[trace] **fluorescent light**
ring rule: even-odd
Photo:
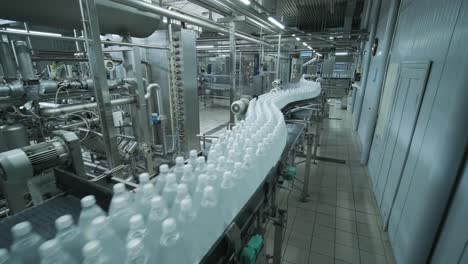
[[[284,25],[279,22],[274,18],[270,16],[269,18],[268,16],[268,20],[281,29],[284,29],[285,27]]]
[[[334,40],[334,37],[330,36],[329,38],[330,40]]]
[[[246,5],[250,5],[251,2],[248,0],[239,0]]]
[[[303,42],[302,44],[307,47],[309,45],[307,43]]]
[[[306,47],[311,50],[312,50],[312,47],[308,46]]]
[[[302,40],[298,37],[296,37],[296,40],[298,41]]]
[[[218,32],[219,35],[224,36],[226,36],[222,33],[220,33]]]
[[[163,23],[168,23],[168,21],[167,17],[163,17]]]
[[[215,47],[212,45],[206,45],[204,46],[196,46],[197,49],[211,49]]]
[[[316,53],[316,55],[322,57],[320,56],[324,56],[322,54],[318,53]]]
[[[61,37],[62,35],[62,34],[46,32],[38,31],[29,31],[29,33],[37,35],[48,36],[56,36]],[[16,29],[8,28],[5,30],[12,32],[24,33],[28,33],[28,31],[20,29]]]
[[[348,55],[348,52],[336,52],[335,55],[338,56],[344,56]]]
[[[297,36],[295,35],[297,34],[292,34],[293,37]]]

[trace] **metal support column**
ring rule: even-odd
[[[235,31],[235,23],[236,22],[233,21],[229,22],[230,28],[230,33],[229,38],[230,44],[230,48],[231,70],[231,80],[230,99],[230,104],[231,106],[234,101],[234,95],[236,88],[236,52]],[[230,112],[230,123],[234,123],[235,122],[234,115],[231,110]]]
[[[285,210],[281,209],[279,210],[278,211],[278,217],[274,222],[275,231],[274,236],[273,260],[273,264],[281,264],[282,256],[282,246],[284,238],[284,229],[286,225],[286,218],[285,216],[287,212]]]
[[[277,57],[276,70],[275,75],[275,79],[279,79],[280,63],[281,46],[281,34],[279,34],[278,37],[278,44]]]
[[[310,120],[307,126],[307,131],[305,135],[306,139],[307,149],[305,165],[305,170],[303,188],[300,200],[303,202],[307,202],[310,195],[309,194],[309,182],[311,166],[312,156],[312,151],[314,140],[314,135],[311,133],[309,133],[310,129]]]
[[[121,162],[117,145],[117,139],[113,124],[112,107],[110,97],[109,88],[107,84],[106,72],[104,64],[104,60],[100,36],[99,25],[96,7],[95,0],[80,0],[80,6],[83,26],[90,67],[94,82],[96,101],[98,105],[98,109],[101,120],[101,131],[103,136],[106,156],[109,164],[108,163],[110,169],[117,167]]]

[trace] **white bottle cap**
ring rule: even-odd
[[[144,225],[144,220],[142,215],[140,214],[135,214],[137,215],[133,215],[129,220],[129,223],[130,227],[137,228],[143,227]]]
[[[114,185],[113,186],[113,190],[114,194],[119,193],[121,193],[125,191],[126,189],[124,184],[122,183],[118,183]]]
[[[180,204],[180,207],[181,211],[188,211],[192,210],[192,202],[191,198],[188,197],[188,198],[183,199]]]
[[[93,206],[96,202],[95,197],[92,195],[88,195],[81,199],[81,206],[84,207],[88,207]]]
[[[143,184],[149,181],[149,173],[145,172],[146,173],[141,173],[138,177],[140,185],[141,184]]]
[[[175,175],[176,174],[170,173],[166,176],[166,186],[167,184],[176,183],[177,179]]]
[[[198,154],[196,150],[190,150],[189,155],[191,157],[197,157],[197,153]]]
[[[55,220],[55,225],[57,230],[61,230],[70,227],[72,224],[73,226],[73,219],[71,215],[67,214],[60,217]]]
[[[31,223],[28,221],[23,221],[25,222],[21,222],[13,226],[11,230],[13,235],[13,237],[20,237],[25,235],[31,232],[32,228]]]
[[[52,239],[46,241],[40,245],[39,250],[40,255],[43,259],[48,256],[54,255],[59,252],[61,248],[57,241],[58,240]]]
[[[183,164],[184,162],[184,158],[182,156],[178,156],[177,158],[176,156],[176,164]]]
[[[162,197],[158,195],[159,196],[154,196],[151,200],[151,207],[156,208],[160,208],[164,206],[164,202]]]
[[[203,193],[202,204],[204,204],[214,206],[218,203],[217,202],[216,194],[213,187],[209,185],[204,188]]]
[[[185,173],[192,172],[193,171],[192,166],[193,165],[187,164],[185,165],[184,166],[184,171]]]
[[[169,166],[167,164],[163,164],[159,166],[159,169],[160,173],[167,173],[169,170]]]
[[[127,246],[126,244],[128,254],[138,255],[138,254],[142,252],[144,246],[141,239],[137,238],[135,238],[128,241]]]
[[[99,241],[95,240],[93,240],[89,242],[85,244],[86,245],[82,248],[82,252],[85,257],[88,256],[90,257],[99,255],[101,253],[102,249],[102,248]]]
[[[224,166],[224,164],[226,160],[227,159],[223,156],[220,156],[218,159],[218,166]]]
[[[214,164],[208,164],[207,167],[207,171],[214,171],[216,168]]]
[[[171,233],[176,231],[177,227],[176,220],[173,218],[167,218],[167,219],[163,221],[162,226],[162,232],[165,234]]]
[[[224,172],[222,181],[221,186],[224,189],[228,189],[234,187],[234,184],[232,174],[230,171],[225,171],[227,172]]]
[[[197,158],[197,164],[204,164],[205,162],[205,158],[202,156],[198,157]]]
[[[105,228],[107,224],[107,220],[105,216],[98,216],[92,220],[91,224],[96,230],[100,230],[101,228]]]
[[[235,162],[234,167],[234,169],[238,170],[242,169],[242,163],[240,162]]]

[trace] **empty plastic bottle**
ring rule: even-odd
[[[230,151],[229,149],[228,155],[226,161],[225,170],[232,171],[234,168],[234,164],[236,161],[237,160],[235,151],[232,148]]]
[[[84,259],[83,264],[113,264],[111,255],[104,251],[102,247],[100,242],[97,240],[93,240],[85,244],[82,250],[82,255],[83,253]]]
[[[235,182],[237,185],[241,184],[245,175],[241,162],[236,162],[234,165],[234,169],[232,173],[233,178]]]
[[[186,248],[190,261],[189,263],[197,263],[200,258],[199,254],[200,250],[198,246],[197,229],[195,228],[196,224],[197,214],[193,206],[192,201],[189,197],[181,201],[179,215],[177,216],[177,220],[179,224],[179,229],[182,235],[182,238],[185,244],[190,246]]]
[[[193,170],[194,170],[196,166],[196,162],[198,155],[197,151],[195,150],[190,150],[189,155],[189,159],[188,164],[190,164],[191,165]]]
[[[220,215],[225,228],[230,224],[233,218],[238,211],[238,199],[236,199],[238,195],[235,182],[233,178],[232,173],[228,171],[226,171],[223,176],[223,178],[220,187],[220,193],[223,195],[220,195],[220,202],[219,207],[221,210]]]
[[[78,227],[74,225],[72,215],[63,215],[55,220],[55,224],[57,231],[55,238],[59,242],[63,249],[69,253],[71,257],[77,260],[78,262],[82,262],[83,258],[82,253],[82,249],[86,242],[84,235]]]
[[[211,187],[215,188],[219,187],[219,182],[218,172],[213,164],[208,164],[206,173],[208,182],[208,185],[213,186]]]
[[[0,264],[21,264],[21,262],[19,260],[15,259],[11,256],[10,255],[7,249],[1,248],[0,251]]]
[[[135,201],[139,201],[141,198],[143,188],[145,184],[149,183],[150,176],[149,173],[144,172],[146,173],[142,173],[138,176],[139,184],[138,186],[135,190]]]
[[[14,258],[17,259],[23,263],[40,263],[39,251],[39,247],[44,241],[38,234],[33,231],[30,222],[26,221],[17,224],[12,227],[13,242],[11,246],[11,253]]]
[[[176,160],[176,163],[174,167],[174,173],[176,177],[177,183],[180,183],[180,181],[183,175],[184,169],[183,170],[184,162],[184,158],[181,156],[177,156],[175,162]]]
[[[169,173],[166,178],[166,184],[162,193],[162,196],[167,208],[171,210],[177,191],[177,182],[175,174]]]
[[[148,250],[157,252],[159,248],[159,240],[162,234],[161,227],[163,221],[168,217],[169,213],[163,200],[161,196],[155,196],[151,201],[151,209],[148,218],[147,224],[148,234],[150,234],[149,239],[151,241],[148,246]]]
[[[109,208],[109,212],[115,210],[113,209],[114,205],[114,200],[118,197],[125,197],[123,198],[129,201],[130,201],[134,198],[131,196],[133,196],[130,192],[126,190],[125,185],[122,183],[118,183],[113,186],[113,194],[111,202]]]
[[[112,228],[109,223],[108,219],[104,216],[99,216],[93,220],[89,229],[90,230],[91,238],[90,240],[98,240],[101,244],[104,252],[111,257],[112,263],[122,263],[125,259],[125,244],[118,236]]]
[[[203,241],[200,241],[201,246],[201,250],[200,255],[207,251],[217,238],[222,230],[222,222],[219,216],[220,216],[218,200],[217,195],[213,187],[208,185],[204,188],[203,195],[198,212],[198,216],[197,225],[195,225],[199,227],[199,233],[204,235]]]
[[[137,212],[130,202],[123,197],[117,197],[114,201],[114,206],[112,211],[109,211],[109,220],[112,227],[120,239],[123,241],[126,239],[129,228],[128,223],[130,218],[137,213]]]
[[[150,209],[150,202],[152,198],[155,194],[154,192],[154,188],[153,184],[149,183],[146,183],[143,187],[140,193],[139,199],[135,201],[135,206],[138,212],[143,215],[146,220],[146,218]]]
[[[224,156],[222,156],[218,158],[217,167],[216,165],[216,169],[218,177],[219,178],[220,176],[218,175],[223,175],[227,168],[226,167],[226,157]],[[214,187],[216,187],[215,185]]]
[[[129,221],[129,230],[126,241],[128,242],[133,239],[139,239],[143,240],[146,245],[146,243],[148,235],[144,220],[142,215],[141,214],[137,214],[133,216],[132,216]]]
[[[56,264],[60,263],[73,264],[78,264],[78,261],[69,255],[61,246],[57,240],[53,239],[45,242],[39,247],[39,251],[41,258],[41,264]]]
[[[128,241],[126,246],[127,252],[127,256],[125,262],[125,264],[147,264],[152,263],[148,251],[147,251],[143,242],[141,239],[135,238],[137,239],[132,239]]]
[[[161,195],[165,185],[166,181],[166,177],[169,172],[169,166],[166,164],[162,164],[164,165],[160,165],[159,170],[160,173],[159,174],[156,178],[155,188],[155,192],[157,195]]]
[[[157,263],[192,263],[189,258],[184,244],[183,243],[181,235],[177,227],[176,219],[172,218],[168,218],[162,222],[162,234],[160,240],[160,248],[159,253],[157,259],[158,259]]]
[[[208,184],[208,176],[205,174],[200,174],[198,178],[197,186],[196,186],[193,197],[192,201],[194,206],[194,208],[198,209],[200,205],[200,202],[203,196],[203,193],[204,189]]]
[[[189,194],[187,185],[183,183],[182,183],[177,186],[177,192],[171,212],[171,214],[173,217],[177,217],[178,214],[180,209],[180,204],[183,199],[190,197],[190,194]]]
[[[82,207],[79,218],[79,222],[78,223],[83,233],[86,238],[90,237],[89,230],[92,220],[99,216],[105,216],[104,212],[96,203],[95,197],[93,195],[89,195],[81,199],[81,207]]]
[[[200,174],[205,173],[206,169],[205,157],[198,157],[196,161],[197,165],[196,163],[195,174],[197,178]]]
[[[185,165],[184,168],[184,173],[180,182],[187,185],[188,191],[190,195],[193,195],[196,183],[196,177],[191,165]]]

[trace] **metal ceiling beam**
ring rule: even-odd
[[[168,9],[145,2],[137,0],[111,0],[114,2],[138,9],[138,10],[152,13],[167,17],[173,19],[181,21],[197,26],[217,32],[229,34],[229,29],[224,26],[214,22],[210,22],[172,10],[168,10]],[[236,37],[250,41],[251,42],[271,46],[270,44],[260,40],[259,39],[241,32],[235,32]]]

